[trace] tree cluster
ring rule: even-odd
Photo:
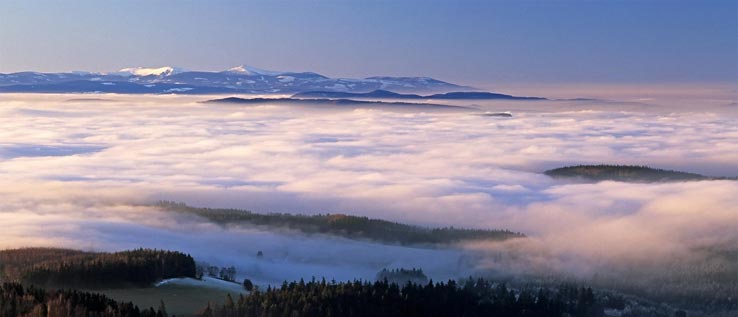
[[[210,277],[232,282],[235,282],[235,279],[237,272],[236,268],[234,266],[226,267],[220,267],[206,263],[205,261],[201,263],[197,263],[196,269],[196,273],[195,277],[200,279],[206,274]]]
[[[386,281],[400,285],[405,285],[408,281],[416,284],[423,284],[428,283],[428,277],[423,273],[422,269],[406,269],[402,268],[389,270],[385,268],[378,272],[375,278],[378,281],[386,280]]]

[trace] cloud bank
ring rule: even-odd
[[[35,95],[4,95],[0,103],[0,247],[52,245],[82,248],[116,249],[140,246],[182,249],[214,263],[238,262],[244,272],[257,272],[264,282],[321,275],[343,279],[355,276],[369,278],[384,266],[421,266],[441,278],[462,276],[474,271],[504,271],[508,273],[553,272],[587,278],[604,271],[626,270],[654,258],[660,263],[682,259],[705,259],[704,249],[736,245],[738,233],[738,185],[730,180],[661,184],[631,184],[611,182],[577,184],[551,179],[539,172],[549,168],[582,163],[636,164],[723,176],[738,175],[738,124],[733,107],[672,109],[661,105],[591,101],[491,102],[475,105],[481,111],[512,111],[513,118],[479,116],[474,113],[396,112],[372,109],[300,109],[277,106],[244,106],[200,104],[201,97],[159,96],[105,96],[106,102],[67,101],[71,96]],[[182,201],[195,206],[234,207],[257,211],[302,213],[341,212],[426,225],[505,228],[526,233],[531,239],[502,243],[469,244],[455,250],[433,250],[395,247],[323,237],[305,240],[292,234],[239,228],[223,228],[174,217],[141,205],[161,199]],[[263,265],[252,255],[263,249],[270,264]]]

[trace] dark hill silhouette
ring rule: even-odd
[[[453,92],[429,95],[403,94],[393,92],[385,90],[374,90],[374,91],[363,93],[324,91],[310,91],[297,93],[291,98],[339,98],[362,99],[375,99],[379,98],[384,99],[428,99],[451,100],[547,100],[546,98],[538,97],[527,97],[515,96],[497,93],[485,92],[470,92],[466,91],[458,92]]]
[[[305,106],[330,106],[353,107],[367,106],[375,108],[398,109],[438,110],[465,111],[471,110],[471,108],[460,106],[426,103],[396,102],[362,100],[344,99],[328,99],[324,98],[314,99],[282,98],[250,98],[228,97],[217,99],[207,100],[203,103],[224,103],[249,105],[272,104],[292,105]]]
[[[593,181],[603,181],[607,180],[627,182],[671,182],[690,181],[709,180],[734,179],[736,178],[716,177],[710,177],[698,174],[671,170],[657,169],[645,166],[617,165],[579,165],[559,168],[544,171],[546,175],[556,178],[576,178]]]
[[[472,240],[502,240],[524,236],[523,234],[505,230],[469,229],[449,227],[439,228],[430,228],[399,223],[379,219],[341,214],[329,214],[307,215],[281,213],[261,214],[239,209],[220,209],[192,207],[182,203],[162,201],[158,205],[162,210],[178,212],[202,217],[216,223],[224,225],[235,225],[239,224],[275,228],[286,228],[308,234],[326,234],[359,240],[371,240],[383,243],[410,245],[443,245]]]

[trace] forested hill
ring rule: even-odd
[[[239,209],[226,209],[198,208],[175,202],[161,201],[156,206],[164,210],[199,216],[219,224],[239,224],[279,228],[286,228],[308,234],[328,234],[352,239],[365,240],[371,240],[384,243],[408,245],[438,245],[451,244],[469,240],[502,240],[513,238],[524,237],[523,234],[506,230],[470,229],[449,227],[439,228],[430,228],[393,222],[365,217],[337,214],[304,215],[284,213],[261,214]]]
[[[117,302],[103,295],[72,290],[48,290],[32,287],[26,287],[17,283],[2,283],[0,287],[0,316],[95,316],[118,317],[164,317],[168,315],[164,306],[156,310],[152,308],[141,310],[130,302]]]
[[[693,173],[651,168],[646,166],[614,165],[579,165],[559,168],[544,171],[546,175],[556,178],[577,178],[592,181],[603,181],[607,180],[627,182],[668,182],[691,181],[706,180],[729,179],[731,178],[715,178]]]
[[[80,288],[111,288],[135,286],[139,287],[148,286],[159,280],[178,277],[195,277],[196,269],[194,260],[191,256],[179,252],[145,249],[108,253],[87,252],[63,249],[41,248],[26,248],[0,251],[0,280],[32,284],[47,287]]]

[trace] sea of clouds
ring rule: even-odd
[[[396,111],[389,109],[345,109],[321,106],[297,108],[277,105],[251,106],[202,104],[203,96],[130,96],[0,95],[0,247],[57,246],[99,250],[151,247],[182,250],[210,263],[238,266],[240,274],[267,283],[313,276],[339,279],[370,278],[382,267],[422,267],[434,278],[455,278],[478,272],[566,274],[583,277],[637,267],[646,269],[672,261],[707,261],[711,254],[695,250],[736,248],[738,241],[738,183],[726,180],[679,183],[639,184],[613,182],[579,183],[552,179],[542,174],[546,169],[574,164],[635,164],[721,176],[738,176],[738,110],[733,99],[689,96],[685,99],[632,98],[622,102],[611,100],[461,103],[479,109],[466,112]],[[422,225],[509,229],[525,233],[530,238],[499,243],[472,243],[448,249],[410,248],[319,236],[305,238],[298,234],[250,228],[225,228],[176,216],[145,205],[160,200],[182,201],[193,206],[242,208],[260,212],[347,213]],[[512,118],[481,115],[499,111],[511,111]],[[264,250],[264,259],[254,256]]]

